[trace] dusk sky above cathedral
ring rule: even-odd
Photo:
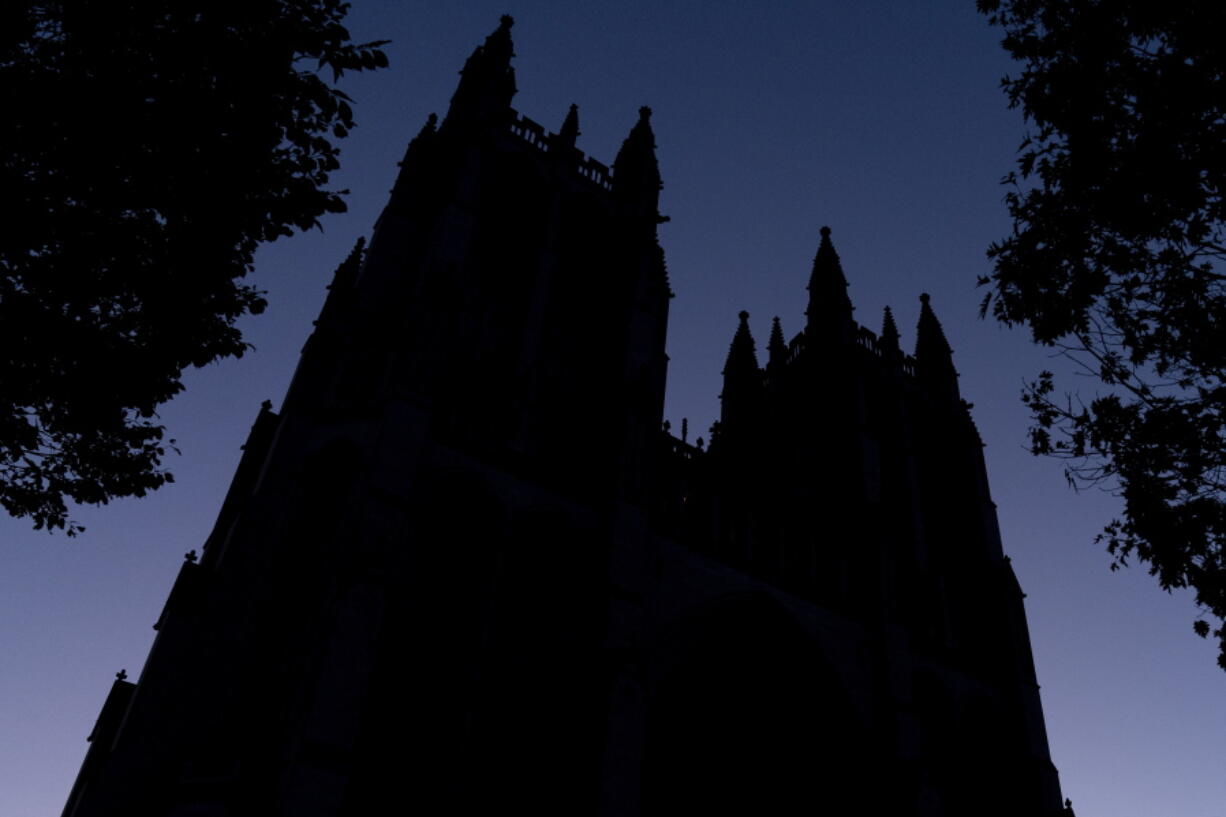
[[[507,12],[515,18],[516,110],[556,132],[572,103],[578,105],[578,149],[609,165],[645,105],[650,106],[662,180],[660,233],[672,289],[666,417],[675,432],[686,417],[691,437],[704,436],[719,410],[720,374],[744,309],[762,362],[775,315],[788,339],[803,327],[809,273],[824,224],[840,257],[858,322],[879,332],[885,306],[891,307],[905,351],[913,351],[923,291],[943,327],[982,438],[1005,546],[1024,589],[1051,750],[1065,792],[1081,815],[1216,817],[1226,802],[1226,676],[1215,665],[1215,646],[1193,635],[1191,597],[1164,594],[1142,569],[1110,574],[1106,552],[1092,540],[1115,506],[1107,494],[1072,494],[1057,463],[1032,459],[1024,450],[1027,415],[1018,397],[1024,379],[1053,364],[1048,351],[1031,347],[1025,333],[978,319],[977,277],[987,273],[986,246],[1010,230],[999,179],[1010,170],[1023,127],[1020,113],[1008,110],[998,79],[1013,68],[971,0],[831,2],[453,2],[425,4],[355,0],[348,23],[355,40],[388,39],[389,69],[343,79],[360,123],[346,141],[334,187],[350,189],[349,213],[324,219],[324,230],[276,242],[259,252],[254,283],[269,290],[268,312],[243,324],[254,353],[188,375],[186,393],[161,412],[182,453],[169,463],[177,482],[149,497],[80,511],[87,532],[76,540],[29,530],[27,523],[0,518],[5,564],[0,573],[0,642],[6,647],[0,685],[0,814],[58,814],[85,752],[87,735],[116,670],[140,671],[156,620],[184,552],[202,547],[262,399],[279,405],[334,268],[379,216],[406,144],[432,113],[444,115],[464,60]]]

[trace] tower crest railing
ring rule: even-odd
[[[877,357],[882,357],[883,353],[879,345],[878,338],[875,332],[868,328],[861,325],[857,327],[857,336],[856,338],[858,345]]]
[[[584,158],[578,167],[580,175],[608,190],[612,189],[611,173],[608,167],[602,163],[589,156]]]
[[[879,338],[871,329],[857,324],[857,328],[855,340],[856,344],[874,356],[880,358],[884,358],[884,351],[881,347]],[[786,368],[805,355],[807,348],[807,336],[802,332],[796,335],[788,344],[786,352],[783,358],[783,367]],[[903,354],[901,358],[901,367],[904,374],[910,377],[917,377],[917,371],[914,356]]]
[[[510,130],[514,134],[543,152],[549,152],[549,134],[540,124],[523,115],[513,112],[514,115],[510,123]]]
[[[549,153],[552,147],[554,134],[547,131],[543,126],[526,116],[513,111],[509,126],[510,132],[542,153]],[[575,152],[580,158],[577,165],[578,174],[582,177],[606,190],[612,190],[612,175],[608,166],[576,150]]]

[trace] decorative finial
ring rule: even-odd
[[[939,321],[931,307],[928,292],[920,295],[921,309],[916,331],[916,342],[914,356],[919,367],[919,373],[933,384],[952,405],[958,405],[960,400],[956,383],[957,374],[952,361],[952,350]]]
[[[651,108],[644,106],[639,108],[639,118],[623,142],[613,162],[612,185],[615,197],[632,205],[633,210],[646,219],[661,223],[658,208],[659,191],[662,187],[656,155],[654,137],[649,120]]]
[[[687,441],[688,433],[688,418],[682,418],[681,435],[681,439],[684,444]]]
[[[896,343],[899,335],[896,323],[892,313],[891,307],[887,305],[884,309],[882,330],[880,335],[883,339],[889,337]]]
[[[569,108],[568,112],[555,139],[562,146],[568,148],[574,148],[578,135],[580,135],[578,117],[578,105],[572,103]]]
[[[830,237],[831,231],[828,226],[822,226],[819,230],[821,236],[807,287],[809,295],[806,311],[806,334],[815,337],[820,333],[828,340],[849,341],[856,331],[852,314],[854,310],[847,292],[848,286],[838,254]]]
[[[184,555],[185,560],[189,563],[195,563],[198,558],[196,550],[192,549]]]
[[[505,14],[500,17],[500,29],[503,30],[509,31],[514,24],[514,20],[512,16],[507,14]]]
[[[755,345],[748,323],[749,315],[748,311],[743,310],[738,313],[739,319],[739,324],[733,336],[722,374],[726,377],[743,378],[759,378],[759,368],[756,356]]]
[[[122,669],[117,672],[115,676],[117,680],[122,681],[126,680],[127,676],[126,669]]]
[[[772,320],[772,325],[768,342],[768,366],[776,368],[784,364],[787,354],[787,345],[785,341],[779,316],[775,316]]]

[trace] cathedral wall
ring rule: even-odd
[[[722,429],[705,452],[661,433],[669,285],[656,233],[660,180],[646,107],[610,170],[575,150],[576,111],[554,135],[512,110],[510,17],[470,57],[446,120],[431,120],[409,147],[394,192],[370,242],[342,263],[279,416],[264,406],[201,562],[186,562],[159,623],[159,636],[137,686],[116,685],[67,813],[73,817],[257,814],[373,814],[401,808],[421,813],[654,815],[815,811],[956,817],[985,813],[1036,817],[1057,802],[1017,584],[1002,559],[976,432],[958,398],[948,347],[928,310],[931,357],[913,360],[854,323],[828,230],[823,230],[806,329],[759,369],[744,314],[738,369],[729,354]]]

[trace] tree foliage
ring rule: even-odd
[[[386,66],[380,42],[353,44],[342,22],[349,6],[337,0],[7,0],[0,8],[0,197],[5,220],[0,243],[0,505],[15,516],[29,516],[36,528],[76,528],[69,522],[65,502],[105,503],[109,498],[142,494],[172,479],[161,463],[167,446],[155,409],[180,391],[183,369],[242,354],[247,349],[235,320],[265,307],[261,292],[245,282],[257,244],[316,226],[321,214],[344,211],[341,193],[325,187],[339,155],[333,143],[355,125],[348,97],[333,86],[344,72]]]
[[[1004,31],[1003,45],[1023,69],[1002,82],[1011,104],[1024,112],[1029,127],[1006,198],[1015,229],[988,251],[995,263],[984,308],[1006,324],[1025,324],[1036,342],[1054,347],[1099,381],[1093,398],[1059,393],[1052,372],[1043,372],[1023,393],[1035,420],[1030,439],[1034,453],[1068,458],[1068,478],[1077,486],[1104,484],[1123,498],[1122,518],[1109,522],[1102,536],[1117,568],[1134,558],[1145,563],[1164,589],[1191,587],[1205,613],[1217,621],[1221,665],[1226,668],[1226,375],[1226,56],[1221,37],[1226,28],[1226,5],[1217,0],[978,0],[979,10]],[[1211,627],[1204,619],[1195,621],[1195,631],[1205,637]]]

